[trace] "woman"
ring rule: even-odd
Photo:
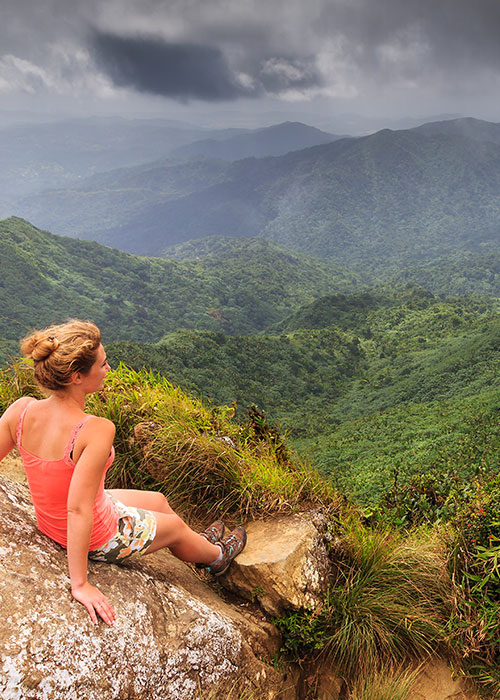
[[[217,521],[201,534],[194,533],[173,511],[162,493],[122,489],[104,490],[105,473],[113,461],[115,426],[110,420],[84,413],[85,395],[101,390],[109,368],[98,327],[89,322],[73,320],[31,334],[21,344],[22,353],[33,360],[35,380],[49,395],[41,401],[26,396],[13,403],[0,418],[0,461],[17,443],[22,457],[40,530],[67,549],[72,596],[85,606],[96,625],[98,615],[108,624],[113,624],[116,615],[109,601],[98,589],[87,581],[87,557],[100,561],[115,562],[168,547],[178,559],[205,565],[216,575],[222,574],[246,544],[246,533],[240,526],[224,539],[224,525]]]

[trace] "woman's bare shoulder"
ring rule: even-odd
[[[37,401],[37,399],[27,396],[25,396],[18,399],[11,404],[9,406],[4,413],[3,416],[9,419],[20,415],[24,409],[28,404],[32,402]]]
[[[108,435],[114,436],[116,430],[115,425],[112,421],[106,418],[97,416],[90,414],[89,418],[86,422],[86,427],[93,432],[97,431],[103,434]]]
[[[30,397],[21,397],[12,403],[4,412],[0,419],[0,429],[6,431],[10,435],[12,440],[15,442],[16,436],[16,432],[20,417],[25,407],[31,402],[37,400]]]

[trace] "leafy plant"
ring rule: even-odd
[[[450,540],[450,566],[457,588],[453,615],[450,620],[450,628],[453,633],[454,644],[464,660],[464,668],[484,689],[495,694],[500,694],[500,675],[497,670],[500,659],[500,620],[498,614],[500,602],[500,572],[499,568],[500,550],[500,476],[479,478],[474,483],[468,498],[463,502],[454,522],[453,535]]]

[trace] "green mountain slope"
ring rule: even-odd
[[[394,269],[386,276],[395,284],[408,283],[421,285],[433,292],[448,295],[479,294],[487,296],[500,296],[500,253],[494,252],[485,253],[481,252],[476,253],[461,251],[423,263],[398,270]]]
[[[236,400],[242,417],[246,406],[254,402],[291,432],[292,444],[313,457],[315,464],[358,498],[365,501],[377,498],[392,479],[392,469],[400,467],[403,480],[419,470],[420,464],[440,470],[442,463],[433,462],[430,440],[443,431],[454,446],[461,435],[458,406],[467,405],[471,417],[476,400],[481,405],[482,395],[500,387],[500,301],[471,297],[441,299],[420,288],[390,288],[354,295],[335,295],[317,300],[279,324],[280,334],[243,337],[195,331],[181,331],[170,334],[156,344],[116,343],[107,347],[109,358],[137,367],[148,366],[199,395],[227,405]],[[447,425],[450,411],[454,415],[452,429]],[[470,470],[478,466],[477,460],[471,461]],[[377,478],[371,479],[371,462]],[[367,426],[366,439],[359,433]]]
[[[3,341],[0,353],[17,352],[17,340],[30,328],[74,316],[93,318],[101,327],[107,340],[128,339],[159,340],[164,333],[181,328],[202,328],[231,333],[252,333],[280,320],[293,309],[333,289],[347,289],[353,282],[353,277],[338,267],[321,260],[298,256],[265,241],[247,240],[231,246],[226,254],[200,261],[175,262],[156,258],[139,258],[95,243],[57,236],[37,229],[21,219],[11,218],[0,222],[0,327]]]
[[[179,331],[169,334],[156,344],[133,342],[108,344],[106,348],[109,359],[114,365],[121,361],[135,368],[145,366],[161,372],[170,380],[218,404],[238,403],[240,417],[250,404],[254,403],[269,412],[274,419],[282,422],[285,428],[293,428],[295,435],[310,435],[321,429],[317,420],[324,424],[337,397],[346,390],[352,377],[359,371],[363,356],[356,336],[334,329],[325,329],[320,331],[304,331],[289,335],[273,336],[233,336],[203,331]]]
[[[362,503],[376,503],[389,488],[404,486],[413,478],[431,475],[444,492],[454,487],[462,490],[476,475],[497,475],[500,458],[500,403],[498,385],[494,391],[485,390],[475,395],[424,402],[409,402],[353,420],[346,421],[326,435],[316,440],[302,441],[300,447],[313,461],[320,473],[329,477],[336,486],[350,494],[352,498]],[[416,500],[421,493],[420,505],[425,508],[425,485],[422,493],[415,488]],[[432,501],[432,492],[428,491],[429,501]]]

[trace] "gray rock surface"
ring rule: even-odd
[[[250,688],[258,698],[275,698],[287,685],[285,677],[268,662],[279,649],[279,636],[273,626],[247,614],[242,606],[227,604],[187,566],[166,552],[157,553],[121,567],[97,563],[89,563],[89,580],[99,586],[115,607],[117,620],[114,626],[93,626],[86,610],[70,596],[65,551],[36,530],[33,511],[26,488],[0,476],[0,602],[2,613],[0,632],[0,697],[4,700],[38,699],[43,700],[106,700],[139,698],[146,700],[188,700],[199,697],[199,690],[225,700],[230,687]],[[292,689],[282,697],[293,700],[296,692]]]
[[[246,689],[251,700],[340,700],[344,684],[325,659],[309,666],[275,669],[271,662],[281,647],[279,633],[254,606],[237,597],[231,604],[225,601],[188,566],[162,551],[120,567],[90,562],[89,577],[111,600],[119,616],[114,627],[93,626],[85,609],[70,597],[65,551],[37,531],[27,487],[10,479],[23,474],[13,464],[3,461],[8,478],[0,474],[0,604],[2,612],[0,631],[0,700],[230,700],[232,690]],[[325,586],[327,558],[321,519],[310,515],[279,518],[249,525],[249,543],[225,577],[224,585],[251,599],[257,599],[268,612],[313,604]],[[446,663],[433,658],[424,665],[408,700],[479,700],[463,680],[453,679]]]

